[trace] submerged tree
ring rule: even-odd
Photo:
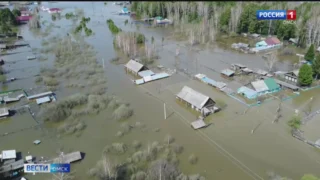
[[[276,50],[265,54],[265,62],[269,72],[271,72],[272,71],[275,64],[278,60],[277,57],[277,52]]]
[[[41,27],[40,22],[40,18],[36,9],[34,9],[32,18],[30,19],[28,24],[29,26],[29,28],[33,29],[37,29]]]
[[[288,121],[288,125],[293,129],[299,129],[301,125],[301,117],[300,116],[296,116],[296,115],[292,117],[290,121]]]

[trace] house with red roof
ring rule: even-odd
[[[17,18],[16,16],[16,21],[19,23],[29,22],[28,21],[33,17],[31,16],[18,16]]]
[[[282,44],[280,40],[276,37],[269,37],[264,40],[256,43],[256,47],[274,47],[281,46]]]
[[[52,13],[61,13],[61,9],[57,8],[51,8],[47,11],[51,14]]]

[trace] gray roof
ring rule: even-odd
[[[181,91],[177,94],[177,98],[178,97],[189,103],[193,105],[199,109],[202,109],[207,101],[210,99],[209,97],[202,94],[194,90],[187,86],[184,86]]]
[[[263,75],[267,75],[268,73],[269,72],[259,69],[258,68],[255,72],[258,74]]]
[[[233,75],[235,72],[229,69],[225,69],[220,72],[223,74],[229,76]]]
[[[299,87],[286,82],[281,81],[277,79],[274,79],[276,83],[281,85],[282,86],[287,87],[285,88],[289,88],[293,90],[299,90]]]
[[[9,112],[7,108],[0,108],[0,116],[8,116],[9,114]]]
[[[47,96],[40,98],[36,99],[37,104],[39,105],[45,103],[52,101],[51,100],[49,96]]]
[[[269,90],[267,86],[263,80],[261,80],[257,81],[251,82],[252,85],[257,92],[261,92]]]
[[[195,129],[199,129],[206,126],[205,122],[201,119],[200,119],[198,120],[197,120],[191,123],[191,126]]]
[[[137,73],[142,69],[144,65],[141,64],[133,60],[131,60],[124,66],[126,67],[132,71],[136,73]]]

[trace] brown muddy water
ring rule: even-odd
[[[283,118],[279,123],[271,124],[278,103],[273,101],[260,107],[250,109],[246,114],[241,115],[246,107],[227,96],[199,82],[192,80],[184,74],[179,73],[169,78],[139,86],[134,86],[130,80],[132,76],[126,75],[122,65],[114,65],[109,61],[116,56],[112,43],[113,37],[106,24],[106,19],[112,18],[117,26],[126,31],[140,31],[148,38],[154,37],[157,45],[160,59],[155,62],[169,68],[186,69],[188,74],[203,73],[217,80],[221,79],[219,73],[221,69],[229,67],[229,63],[240,63],[252,68],[264,68],[262,57],[234,52],[216,46],[201,48],[194,47],[191,52],[185,43],[166,39],[162,48],[160,44],[162,38],[171,36],[170,28],[149,28],[141,26],[137,28],[133,25],[123,23],[129,17],[113,15],[113,12],[119,11],[121,8],[110,3],[106,6],[101,2],[60,2],[56,3],[44,3],[45,6],[63,8],[63,14],[74,11],[74,8],[83,8],[86,17],[92,18],[88,26],[96,35],[86,38],[88,42],[93,45],[97,53],[98,61],[105,62],[105,73],[108,85],[108,93],[117,95],[130,103],[134,110],[134,115],[126,121],[131,124],[139,121],[147,126],[143,131],[136,129],[120,138],[114,135],[120,130],[121,123],[113,120],[109,111],[104,111],[99,114],[83,117],[88,127],[78,136],[72,135],[59,138],[55,135],[53,129],[54,125],[47,124],[41,128],[34,128],[21,131],[19,130],[37,124],[27,113],[17,115],[5,120],[1,120],[0,127],[0,134],[8,132],[19,131],[10,135],[0,137],[0,150],[9,149],[15,149],[26,155],[29,151],[33,156],[55,157],[57,149],[61,147],[64,152],[79,151],[86,153],[85,157],[81,162],[72,164],[72,169],[75,173],[77,180],[85,180],[90,179],[86,173],[101,157],[101,152],[105,146],[114,142],[122,142],[130,145],[134,139],[142,142],[144,146],[153,141],[163,141],[166,134],[172,135],[178,143],[184,146],[185,150],[180,157],[179,169],[188,174],[199,173],[209,180],[218,179],[237,179],[241,180],[256,179],[267,179],[266,172],[273,171],[280,175],[298,179],[305,173],[311,173],[320,176],[320,153],[307,145],[292,138],[286,123],[295,109],[303,105],[312,96],[318,96],[320,90],[315,90],[310,93],[304,93],[296,99],[284,103]],[[197,118],[188,109],[176,104],[174,94],[180,90],[183,85],[188,85],[216,99],[221,99],[228,105],[226,109],[208,119],[214,125],[199,131],[192,130],[189,123]],[[23,47],[16,50],[17,54],[2,57],[6,61],[17,62],[3,67],[10,71],[7,76],[21,79],[6,85],[5,89],[15,89],[19,88],[28,89],[33,88],[40,89],[34,83],[34,75],[39,74],[40,67],[49,67],[53,65],[53,58],[49,57],[48,61],[27,61],[26,56],[31,55],[30,48]],[[72,21],[62,18],[53,22],[58,27],[52,28],[50,35],[46,38],[57,35],[65,35],[72,26]],[[21,26],[21,32],[25,40],[30,43],[31,48],[41,48],[42,38],[29,31],[27,26]],[[66,96],[81,91],[60,89],[56,92],[58,100]],[[193,153],[198,156],[199,162],[195,165],[189,165],[188,156]],[[35,180],[47,179],[50,175],[37,174],[26,176],[30,179]],[[169,117],[164,121],[163,101],[167,104],[167,113]],[[51,22],[51,18],[46,12],[41,12],[42,19]],[[180,54],[178,58],[174,57],[176,47],[180,47]],[[36,147],[32,142],[37,139],[41,139],[42,143]],[[111,157],[119,162],[127,155]],[[286,69],[286,62],[276,66]],[[320,133],[313,130],[312,135],[320,137]],[[160,128],[160,132],[153,132],[154,128]],[[320,108],[319,104],[315,104],[314,109]],[[254,134],[250,134],[252,129],[256,129]],[[125,154],[131,154],[132,150]]]

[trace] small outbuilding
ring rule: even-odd
[[[229,69],[225,69],[221,71],[221,74],[228,77],[232,77],[235,73],[235,72]]]
[[[133,73],[133,74],[138,75],[139,72],[142,71],[147,70],[147,67],[146,67],[142,64],[134,60],[130,60],[125,66],[126,70]]]
[[[40,140],[36,140],[32,142],[36,145],[38,145],[42,142]]]
[[[0,118],[8,117],[10,114],[8,108],[0,108]]]
[[[196,130],[197,129],[203,128],[207,126],[205,122],[204,123],[203,119],[199,119],[197,120],[192,122],[191,125],[193,128],[194,129]]]

